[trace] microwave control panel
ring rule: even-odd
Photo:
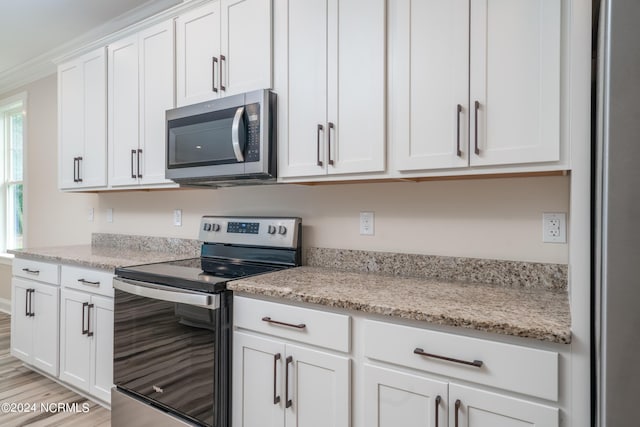
[[[248,162],[260,161],[260,105],[257,103],[245,105],[245,118],[247,122],[247,137],[245,151],[245,161]]]

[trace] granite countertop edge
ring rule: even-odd
[[[515,298],[510,312],[519,314],[499,315],[494,317],[491,313],[492,306],[483,311],[482,301],[472,303],[478,311],[467,311],[457,309],[462,305],[466,304],[465,285],[470,292],[480,292],[483,285],[475,284],[468,285],[443,282],[435,283],[431,280],[416,278],[406,278],[369,273],[338,272],[327,268],[315,267],[300,267],[292,269],[231,281],[227,286],[231,291],[261,296],[272,297],[289,301],[316,304],[330,307],[417,321],[422,321],[433,324],[464,328],[561,344],[569,344],[571,340],[570,317],[567,292],[540,289],[533,292],[529,292],[521,298]],[[296,280],[303,276],[302,281],[316,279],[318,283],[323,283],[323,274],[335,279],[342,273],[346,279],[344,288],[332,296],[329,290],[333,285],[319,286],[312,290],[297,287]],[[397,284],[407,280],[416,292],[410,308],[388,299],[391,289]],[[364,280],[373,279],[378,285],[386,283],[390,289],[382,289],[376,285],[367,290],[367,296],[358,295],[357,289],[351,296],[346,281],[352,281],[359,276]],[[419,290],[434,287],[455,287],[458,291],[459,301],[453,301],[448,297],[439,299],[437,295],[421,296]],[[566,304],[559,303],[555,311],[549,313],[539,310],[528,310],[527,302],[521,302],[527,298],[533,298],[533,304],[544,305],[548,303],[547,299],[566,299]],[[512,299],[517,290],[497,286],[486,285],[491,295],[500,295],[504,293],[506,300]],[[285,277],[294,274],[297,278],[289,281]],[[272,278],[277,278],[281,283],[274,284]],[[421,297],[426,303],[421,307]],[[328,279],[325,283],[336,283]],[[451,305],[451,311],[446,310]]]

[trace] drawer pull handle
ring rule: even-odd
[[[21,270],[29,274],[39,275],[40,273],[40,271],[38,270],[32,270],[28,268],[24,268]]]
[[[461,364],[477,367],[479,368],[483,366],[483,361],[475,360],[471,362],[458,359],[441,356],[424,352],[424,350],[420,348],[416,348],[413,352],[418,355],[448,361]]]
[[[292,399],[289,398],[289,365],[292,364],[293,360],[292,356],[288,356],[286,359],[285,374],[285,401],[286,399],[285,407],[289,409],[292,405]]]
[[[261,320],[268,323],[295,328],[298,329],[302,329],[306,328],[306,324],[303,323],[299,324],[294,324],[273,320],[269,317],[263,317]]]
[[[440,403],[442,399],[440,395],[438,395],[435,399],[435,427],[439,427],[439,409]]]
[[[462,110],[462,106],[459,104],[457,104],[457,110],[456,108],[457,116],[457,124],[456,141],[457,139],[456,148],[456,154],[458,157],[462,157],[462,152],[460,146],[460,117]]]
[[[278,353],[274,355],[273,370],[273,395],[274,399],[273,401],[274,405],[277,405],[280,401],[280,397],[277,393],[276,387],[277,379],[277,364],[280,359],[281,359],[281,355],[282,354]]]
[[[458,398],[455,402],[455,419],[454,423],[455,427],[459,427],[459,411],[461,404],[461,402]]]
[[[96,286],[97,288],[100,284],[100,281],[89,281],[85,279],[81,278],[83,279],[78,279],[77,281],[85,285]]]

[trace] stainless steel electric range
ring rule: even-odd
[[[230,280],[301,265],[301,219],[295,218],[220,217],[206,216],[201,219],[199,237],[203,242],[200,258],[118,268],[113,283],[115,291],[114,320],[114,387],[112,391],[112,425],[132,427],[153,426],[193,426],[230,427],[232,293],[226,290],[226,283]]]

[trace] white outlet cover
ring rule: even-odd
[[[94,220],[94,208],[89,208],[88,211],[88,220],[89,222],[93,222]]]
[[[567,243],[566,230],[566,213],[543,213],[542,241],[546,243]]]
[[[375,219],[374,212],[360,212],[360,235],[368,235],[372,236],[375,232]]]
[[[113,221],[113,208],[108,208],[106,214],[106,220],[108,223],[112,223]]]
[[[182,210],[180,209],[175,209],[174,212],[173,220],[174,226],[182,226]]]

